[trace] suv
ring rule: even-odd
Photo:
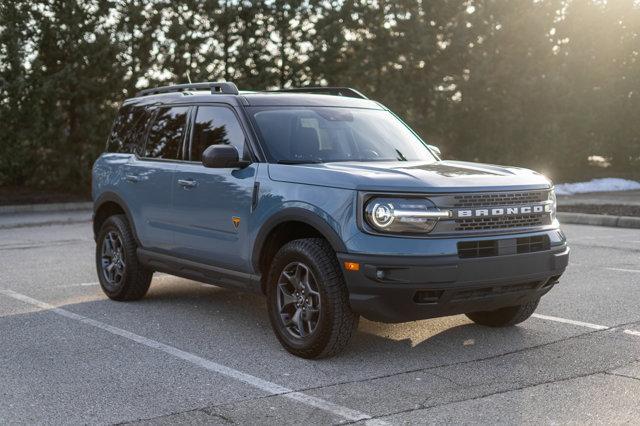
[[[401,322],[463,313],[475,323],[494,327],[515,325],[532,315],[541,297],[555,285],[567,266],[569,249],[556,217],[556,202],[552,183],[539,173],[520,168],[441,160],[438,149],[427,144],[387,108],[349,88],[313,88],[260,92],[239,92],[232,82],[188,84],[145,90],[123,103],[111,131],[106,149],[93,166],[94,231],[96,242],[96,264],[101,287],[109,298],[119,301],[141,299],[147,291],[155,270],[218,286],[226,286],[265,294],[270,321],[277,338],[290,353],[307,358],[327,357],[344,349],[358,325],[359,315],[374,321]]]

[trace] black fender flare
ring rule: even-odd
[[[103,193],[94,201],[93,216],[93,221],[94,239],[97,238],[97,232],[100,231],[95,229],[95,215],[104,204],[110,202],[117,204],[124,211],[132,231],[137,244],[141,247],[137,234],[130,210],[125,202],[117,193],[109,191]]]
[[[347,252],[346,247],[342,239],[330,224],[320,216],[312,211],[298,207],[290,207],[281,210],[270,217],[263,225],[256,236],[253,247],[251,261],[255,271],[259,271],[260,267],[259,263],[262,250],[265,245],[266,239],[273,229],[284,222],[295,221],[304,223],[313,227],[325,238],[336,252]]]

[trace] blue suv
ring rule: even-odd
[[[491,326],[509,326],[524,321],[534,312],[540,298],[555,285],[567,266],[569,249],[556,217],[556,202],[552,183],[541,174],[521,168],[441,160],[438,149],[427,144],[387,108],[350,88],[312,88],[240,93],[233,83],[187,84],[144,90],[122,104],[108,139],[107,148],[93,166],[94,227],[97,271],[102,289],[111,300],[134,300],[145,296],[155,270],[219,286],[226,286],[265,294],[270,320],[276,336],[289,352],[305,358],[329,357],[344,348],[357,327],[359,316],[382,322],[402,322],[463,313],[475,323]]]

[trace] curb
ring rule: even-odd
[[[577,224],[612,227],[631,228],[640,229],[640,217],[616,216],[593,214],[566,212],[558,212],[557,216],[561,223],[572,224]]]
[[[66,225],[83,223],[87,223],[91,222],[91,218],[78,219],[74,218],[67,218],[69,219],[54,220],[39,222],[4,224],[0,224],[0,230],[20,228],[41,227],[45,226],[58,225]]]
[[[26,213],[31,212],[61,212],[66,211],[89,210],[93,209],[93,202],[71,202],[69,203],[27,204],[28,205],[12,205],[0,206],[0,214]]]

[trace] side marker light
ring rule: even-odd
[[[359,271],[360,269],[360,264],[356,262],[346,262],[345,260],[344,265],[345,269],[349,271]]]

